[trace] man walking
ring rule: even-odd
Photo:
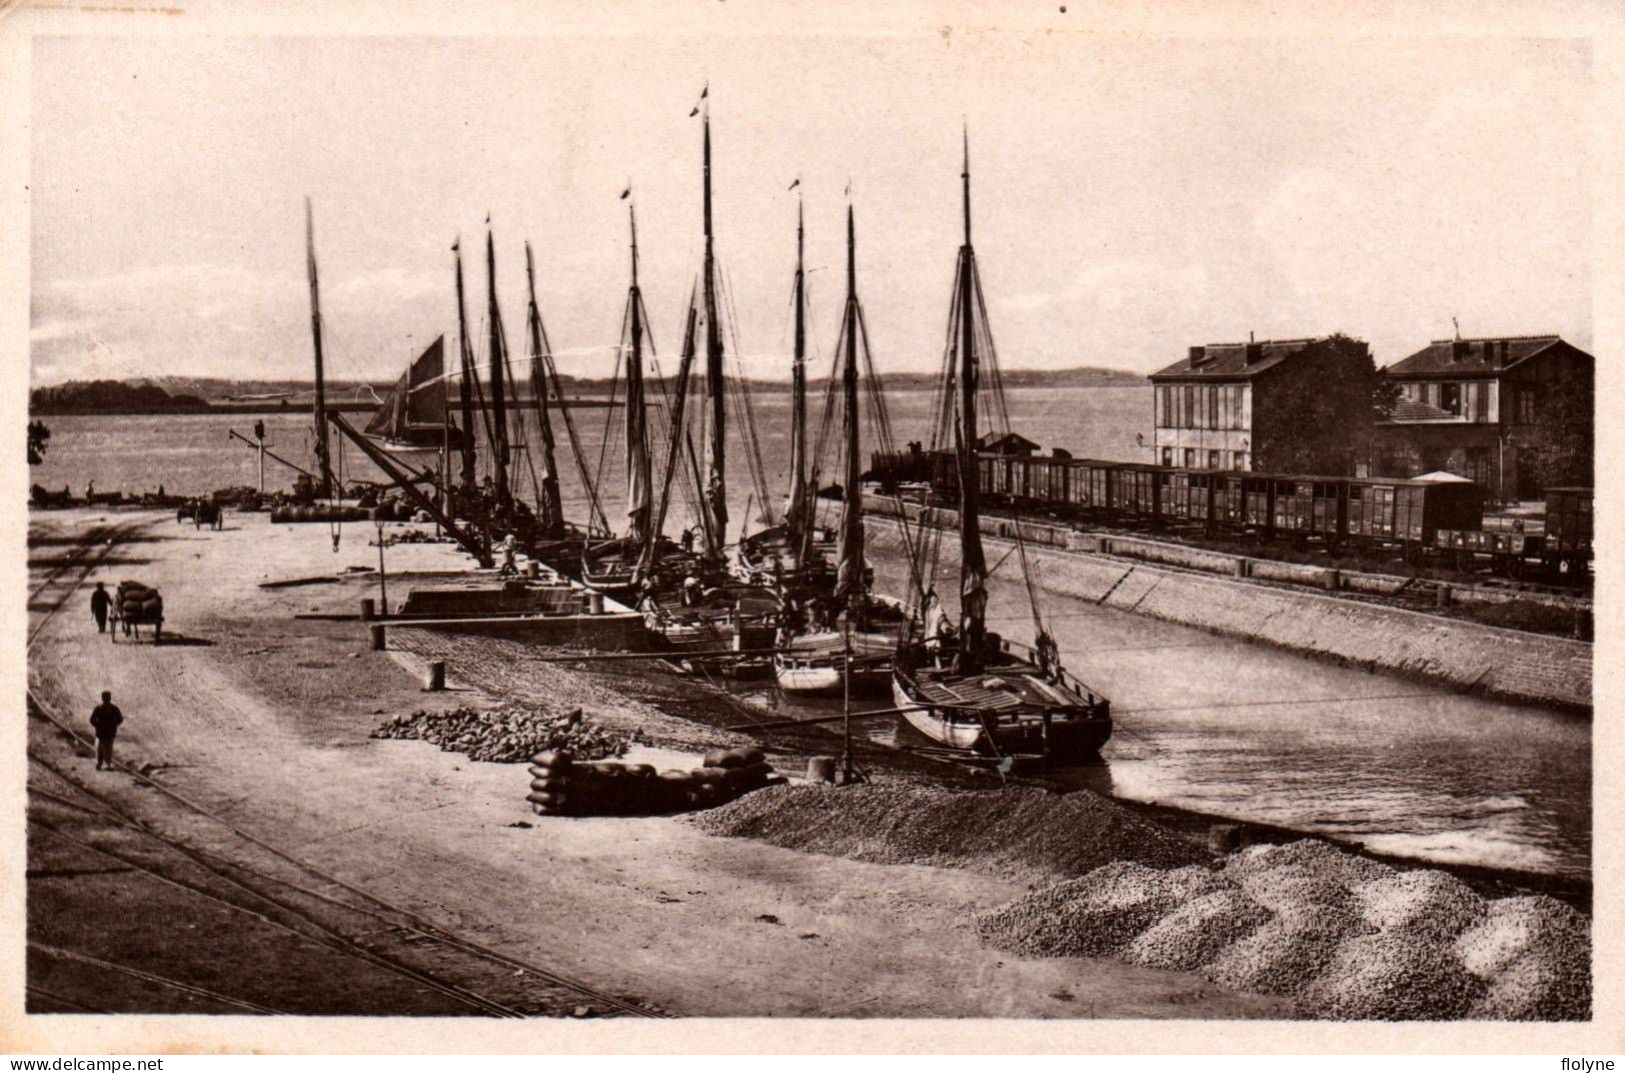
[[[111,701],[111,693],[105,690],[101,695],[101,703],[93,709],[90,720],[97,736],[97,770],[102,770],[104,766],[112,768],[114,744],[118,728],[123,722],[122,712]]]
[[[98,628],[98,633],[105,632],[111,599],[102,582],[97,582],[95,588],[90,597],[90,607]]]

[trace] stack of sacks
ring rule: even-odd
[[[722,804],[765,786],[785,784],[785,778],[775,775],[759,749],[751,748],[712,753],[705,757],[705,766],[686,772],[673,770],[658,774],[652,766],[608,761],[577,763],[565,752],[538,753],[531,766],[531,792],[527,797],[537,814],[600,815],[648,815],[687,811]]]

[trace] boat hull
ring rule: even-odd
[[[1110,738],[1113,726],[1107,702],[1101,701],[1082,710],[1057,711],[1047,725],[1036,713],[1011,714],[992,712],[980,717],[977,713],[939,708],[923,697],[917,685],[903,671],[895,671],[892,680],[894,700],[911,726],[924,736],[947,747],[986,756],[1044,756],[1052,766],[1093,761]],[[989,673],[993,677],[1012,673],[1004,668]]]
[[[786,694],[805,696],[841,696],[847,691],[842,668],[835,662],[808,663],[776,655],[774,662],[774,672],[778,689]],[[851,693],[855,696],[884,695],[892,677],[892,667],[888,665],[855,669],[851,673]]]

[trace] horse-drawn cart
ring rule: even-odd
[[[139,640],[142,625],[151,627],[154,644],[160,643],[164,618],[163,598],[157,590],[133,581],[128,580],[120,582],[110,610],[111,628],[108,635],[115,644],[121,631],[127,637],[133,636]]]

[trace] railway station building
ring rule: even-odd
[[[1286,425],[1300,422],[1295,400],[1302,397],[1304,382],[1322,375],[1324,361],[1369,361],[1369,349],[1359,340],[1343,340],[1344,346],[1325,345],[1329,337],[1192,345],[1183,359],[1149,376],[1155,391],[1154,463],[1159,466],[1234,471],[1253,471],[1261,453],[1267,458],[1270,438]]]
[[[1399,397],[1386,419],[1376,423],[1370,470],[1374,476],[1406,477],[1440,471],[1454,473],[1488,487],[1496,500],[1533,500],[1543,493],[1535,454],[1538,445],[1560,432],[1553,424],[1563,419],[1558,404],[1565,395],[1591,400],[1594,387],[1594,357],[1554,335],[1436,340],[1381,372],[1399,390]]]

